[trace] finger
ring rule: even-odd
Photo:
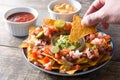
[[[99,25],[97,24],[91,26],[96,27]]]
[[[105,7],[106,6],[103,7],[99,10],[84,17],[82,20],[81,24],[84,26],[91,26],[97,24],[101,22],[104,22],[110,17],[106,15],[108,14],[104,14],[106,10]]]
[[[105,4],[104,0],[95,0],[87,11],[85,15],[83,16],[85,16],[92,13],[97,11],[98,10],[102,7],[103,7],[104,3]]]
[[[102,23],[102,28],[106,30],[107,28],[108,30],[109,24],[108,23]]]
[[[98,12],[97,12],[90,14],[86,16],[82,19],[81,24],[84,26],[91,26],[99,23],[101,20],[99,16],[100,16]]]

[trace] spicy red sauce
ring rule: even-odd
[[[17,12],[19,13],[15,13],[9,16],[8,16],[7,20],[14,22],[26,22],[32,20],[34,17],[34,15],[30,13],[26,12]]]

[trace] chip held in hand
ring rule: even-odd
[[[87,35],[93,33],[97,32],[96,28],[94,26],[90,27],[84,26],[81,25],[82,18],[80,16],[76,15],[73,16],[72,28],[70,33],[69,42],[73,42],[78,40],[78,39],[82,38]]]

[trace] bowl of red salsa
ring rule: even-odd
[[[13,8],[7,11],[4,15],[4,19],[6,26],[6,28],[10,33],[11,34],[15,36],[21,36],[19,37],[26,36],[28,35],[29,27],[32,26],[36,25],[36,22],[38,17],[38,13],[36,9],[29,7],[16,7],[14,8]]]

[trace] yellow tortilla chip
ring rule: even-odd
[[[93,33],[97,32],[96,31],[96,28],[95,27],[91,27],[83,26],[81,25],[82,17],[81,19],[78,15],[74,15],[73,18],[73,23],[72,28],[70,33],[69,42],[73,42],[78,40],[78,39],[82,38],[87,35]]]
[[[88,63],[90,66],[91,67],[96,65],[100,63],[97,63],[101,60],[104,55],[100,55],[98,59],[93,61],[94,60],[90,60],[90,58]]]
[[[66,71],[67,74],[72,75],[77,71],[79,70],[76,69],[72,70]]]
[[[50,55],[45,53],[40,53],[43,55],[51,58],[57,62],[59,64],[63,64],[63,62],[62,61],[57,59]]]
[[[69,71],[71,68],[71,66],[67,64],[63,64],[65,65],[61,65],[59,71],[59,72],[64,73],[67,71]]]
[[[47,64],[43,61],[44,57],[43,59],[39,59],[37,60],[40,64],[44,65]],[[50,57],[51,66],[52,65],[54,64],[54,59],[53,61]]]
[[[27,48],[29,46],[27,42],[23,41],[24,42],[17,47],[19,48]]]
[[[89,60],[88,64],[91,66],[94,66],[102,63],[112,58],[111,57],[111,56],[107,54],[104,54],[100,55],[98,59],[94,61],[90,60]]]
[[[30,34],[37,28],[34,26],[30,26],[29,29],[29,34]]]
[[[87,58],[86,58],[82,57],[84,58],[79,58],[76,62],[76,64],[87,64],[89,59]]]
[[[61,65],[59,64],[55,61],[53,65],[52,64],[52,69],[58,69],[59,70]]]
[[[88,64],[82,64],[81,66],[81,70],[85,71],[89,69],[89,67],[92,67]]]
[[[55,20],[47,18],[46,17],[43,21],[43,23],[47,25],[54,26],[54,24]]]
[[[106,61],[111,59],[111,56],[108,54],[104,54],[104,55],[100,61],[98,62],[101,63],[102,63]]]
[[[32,52],[32,48],[29,46],[27,49],[27,53],[28,61],[32,62],[36,60],[37,59],[33,57]]]

